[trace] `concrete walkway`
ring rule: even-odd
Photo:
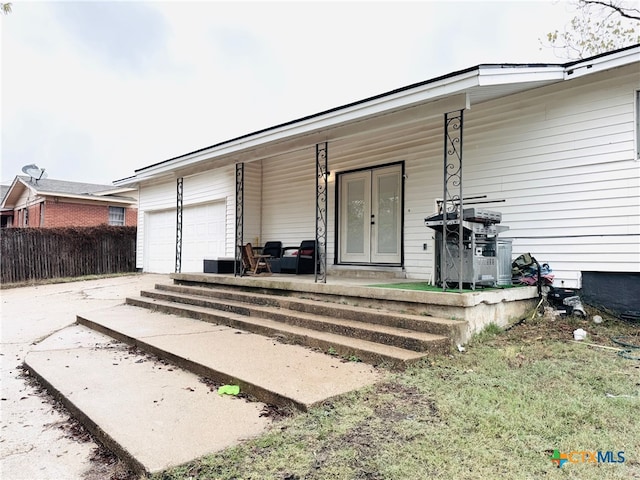
[[[30,339],[20,344],[14,358],[18,364],[23,358],[30,371],[100,440],[138,472],[156,472],[222,449],[264,432],[271,420],[263,414],[264,403],[220,395],[200,375],[240,385],[242,390],[269,403],[291,405],[304,409],[327,399],[377,381],[381,375],[372,367],[363,363],[342,362],[337,358],[299,346],[284,344],[269,338],[227,327],[142,309],[122,304],[125,296],[133,296],[156,281],[172,283],[167,277],[141,275],[125,280],[119,278],[73,284],[3,291],[3,354],[5,350],[5,323],[15,339]],[[3,382],[2,440],[3,448],[1,478],[80,478],[89,466],[87,458],[95,445],[76,444],[60,437],[60,432],[52,432],[46,415],[59,416],[47,405],[32,418],[32,412],[21,411],[22,403],[39,397],[19,376],[16,363],[5,372],[23,392],[17,394]],[[145,352],[144,348],[198,374],[191,373]],[[76,314],[88,320],[91,327],[73,324]],[[34,432],[26,438],[23,430],[27,419]],[[121,341],[144,347],[138,351]],[[56,450],[60,442],[64,443],[62,454]],[[54,425],[66,420],[55,418]]]

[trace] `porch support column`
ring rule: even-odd
[[[234,276],[242,276],[244,272],[242,265],[242,249],[244,244],[243,235],[243,231],[244,221],[243,217],[244,203],[244,163],[239,163],[235,165],[235,176],[236,180],[235,199],[236,210],[235,215],[235,247]]]
[[[176,184],[176,193],[177,191],[176,200],[176,240],[175,263],[175,273],[181,273],[182,249],[182,241],[183,207],[183,177],[178,177]]]
[[[315,282],[326,283],[327,257],[326,251],[327,243],[327,215],[328,193],[328,142],[316,144],[316,247],[316,258],[314,264]]]
[[[443,203],[442,208],[443,220],[440,271],[440,279],[442,283],[443,290],[446,290],[450,272],[457,271],[459,291],[462,291],[464,249],[463,236],[463,181],[462,170],[463,136],[463,109],[445,113],[444,120],[445,134],[444,155]],[[448,214],[457,219],[457,223],[448,224]],[[457,243],[457,255],[451,249]],[[447,242],[451,239],[451,245]]]

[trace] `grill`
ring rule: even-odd
[[[461,221],[459,212],[447,213],[446,218],[441,212],[425,218],[425,226],[436,231],[435,277],[438,284],[445,287],[452,284],[465,285],[473,289],[477,286],[502,286],[511,285],[511,239],[500,239],[499,234],[509,229],[500,223],[503,215],[499,212],[478,208],[464,208]],[[460,251],[460,225],[462,221],[462,251]],[[446,236],[445,254],[443,257],[443,240]]]

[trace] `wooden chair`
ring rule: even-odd
[[[259,255],[254,253],[251,243],[248,243],[242,247],[243,272],[251,274],[257,274],[264,271],[271,273],[271,269],[268,261],[269,255]]]

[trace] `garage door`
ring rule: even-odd
[[[144,222],[144,237],[145,239],[143,268],[145,272],[160,273],[168,273],[173,272],[175,267],[176,214],[175,210],[169,210],[158,212],[149,212],[145,213]]]
[[[223,201],[213,203],[183,208],[183,233],[182,266],[181,271],[185,273],[192,272],[203,273],[203,259],[208,258],[225,257],[225,251],[226,209]]]
[[[224,202],[216,202],[183,208],[182,261],[182,272],[203,272],[203,259],[224,256],[225,250],[225,214],[226,210]],[[169,273],[175,271],[176,213],[174,209],[158,212],[148,212],[145,216],[145,235],[144,270],[148,272],[161,273]]]

